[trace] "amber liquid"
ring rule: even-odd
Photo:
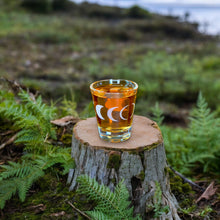
[[[98,125],[103,131],[110,132],[122,132],[127,129],[131,127],[132,122],[136,96],[136,90],[131,89],[133,88],[126,87],[123,85],[105,85],[95,88],[96,90],[92,92],[92,94]]]

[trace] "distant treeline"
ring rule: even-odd
[[[9,9],[15,9],[19,7],[28,9],[33,12],[40,13],[50,13],[55,11],[68,12],[72,14],[77,15],[89,17],[97,17],[109,19],[116,18],[150,18],[152,13],[138,6],[133,6],[128,9],[118,8],[120,7],[103,6],[96,4],[86,2],[80,3],[82,4],[77,4],[72,1],[66,0],[0,0],[0,6]]]
[[[127,40],[132,34],[128,34],[129,30],[134,30],[144,34],[152,33],[163,34],[170,37],[174,37],[183,39],[196,38],[201,37],[201,35],[198,31],[198,23],[191,23],[186,20],[182,20],[178,17],[161,15],[149,12],[148,10],[135,5],[129,8],[124,8],[109,6],[105,6],[94,3],[84,2],[79,4],[69,0],[0,0],[0,8],[7,10],[18,10],[19,8],[24,9],[30,11],[34,13],[49,14],[49,15],[54,14],[60,13],[76,17],[93,18],[112,22],[112,21],[120,21],[118,25],[123,27],[118,27],[116,35],[121,37],[123,40]],[[104,30],[111,33],[111,38],[114,31],[111,25],[111,29]]]

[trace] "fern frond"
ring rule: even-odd
[[[98,220],[114,220],[115,218],[109,216],[100,211],[86,211],[87,214],[91,217],[93,218],[91,219]]]
[[[100,213],[98,212],[101,212],[105,215],[107,215],[109,219],[127,219],[132,218],[133,211],[132,209],[128,209],[129,204],[128,200],[129,194],[126,188],[122,182],[118,185],[116,189],[116,193],[111,192],[109,188],[103,185],[99,185],[98,182],[97,183],[95,179],[92,179],[86,175],[81,175],[83,176],[79,176],[77,180],[80,184],[78,190],[79,193],[85,194],[89,197],[88,198],[97,202],[97,205],[94,210],[96,215]]]
[[[153,115],[152,119],[157,122],[157,123],[159,126],[163,124],[162,123],[164,119],[163,112],[160,108],[158,102],[156,102],[155,106],[151,109],[153,114]]]
[[[22,164],[13,162],[11,161],[8,162],[9,165],[1,165],[1,169],[2,167],[4,170],[4,171],[0,173],[1,180],[2,179],[6,179],[10,177],[15,177],[13,176],[21,178],[25,176],[26,174],[30,172],[31,167],[30,164],[25,163],[25,161],[22,162]]]
[[[120,207],[120,209],[125,210],[126,210],[127,219],[130,215],[131,217],[133,213],[133,207],[129,209],[128,208],[130,204],[129,199],[129,194],[127,189],[124,183],[124,181],[120,181],[116,187],[114,192],[115,196],[115,200],[114,200],[116,204],[116,206]]]
[[[0,209],[3,209],[7,200],[11,199],[12,196],[16,193],[17,189],[16,182],[14,178],[13,178],[9,180],[1,180],[0,183]]]
[[[47,107],[43,102],[42,104],[42,100],[41,96],[38,96],[36,100],[32,98],[31,97],[27,92],[23,91],[22,91],[17,95],[19,95],[21,99],[25,104],[26,109],[32,112],[33,114],[37,116],[42,120],[50,121],[54,116],[55,112],[55,108],[49,107]]]
[[[18,132],[17,137],[15,141],[15,143],[28,143],[29,145],[30,141],[32,143],[37,143],[41,142],[41,144],[44,140],[44,138],[41,134],[39,130],[40,129],[34,128],[32,129],[24,129]]]
[[[167,157],[171,161],[172,165],[182,173],[186,174],[192,172],[192,168],[203,165],[203,172],[212,171],[219,173],[219,167],[218,163],[219,157],[217,152],[220,152],[220,119],[216,118],[216,114],[209,109],[206,101],[201,92],[198,97],[197,106],[190,114],[190,123],[188,129],[173,129],[165,127],[162,129],[166,148],[168,152]]]
[[[22,178],[20,178],[16,181],[18,193],[19,197],[22,202],[25,200],[26,196],[26,195],[28,191],[36,180],[37,180],[45,174],[41,168],[37,167],[32,167],[32,168],[28,174]]]
[[[70,169],[74,167],[74,161],[71,156],[71,148],[66,148],[52,147],[52,151],[50,148],[47,156],[42,156],[38,155],[35,159],[35,164],[38,166],[43,168],[43,170],[53,166],[53,165],[58,164],[63,168],[62,174],[64,175],[68,173]]]

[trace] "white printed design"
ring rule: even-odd
[[[101,109],[104,107],[101,105],[96,105],[96,112],[99,118],[103,120],[105,120],[101,114]]]
[[[113,119],[112,113],[114,110],[118,108],[119,107],[114,107],[110,108],[107,112],[107,117],[111,120],[115,122],[118,122],[118,119],[117,121],[114,117]],[[100,105],[96,105],[96,111],[97,115],[101,120],[105,120],[106,119],[102,116],[101,111],[101,109],[105,106]],[[130,105],[127,105],[123,107],[119,113],[120,118],[123,120],[127,120],[127,118],[124,118],[122,114],[123,114],[123,111]],[[130,118],[133,116],[134,110],[133,108],[133,112]],[[135,108],[135,104],[133,103],[132,104]]]

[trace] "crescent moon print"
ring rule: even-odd
[[[109,119],[115,122],[117,122],[117,120],[113,118],[112,113],[113,110],[119,107],[112,107],[114,108],[110,108],[107,112],[107,117],[108,115]]]
[[[103,120],[105,120],[102,115],[101,113],[101,109],[104,107],[101,105],[96,105],[96,112],[99,118]]]
[[[130,105],[126,105],[125,108],[124,106],[120,112],[120,118],[123,120],[128,120],[122,116],[122,114],[124,110],[125,109]]]
[[[133,107],[134,105],[133,111],[130,117],[131,119],[133,116],[135,107],[135,103],[132,103]]]

